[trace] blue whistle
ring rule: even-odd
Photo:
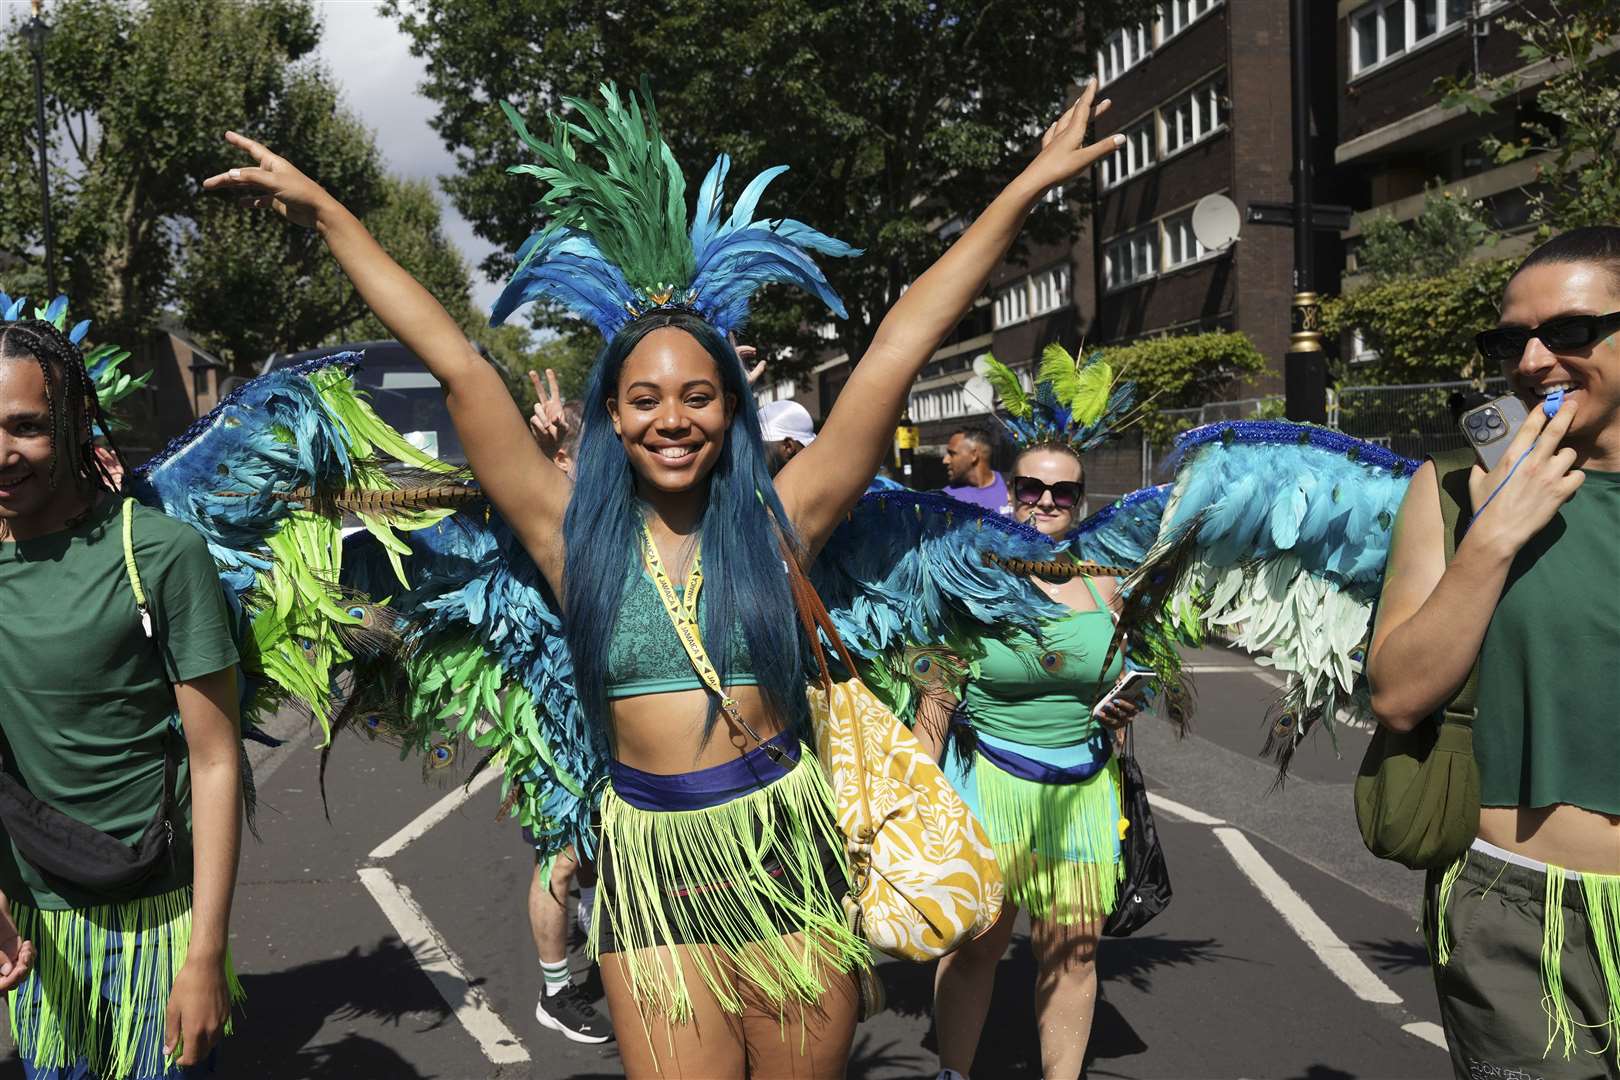
[[[1542,404],[1542,408],[1547,419],[1554,418],[1562,404],[1565,394],[1564,388],[1559,388],[1547,395]]]

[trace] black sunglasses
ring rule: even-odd
[[[1534,328],[1499,327],[1476,334],[1477,346],[1484,359],[1501,364],[1518,361],[1531,338],[1540,339],[1549,350],[1568,351],[1586,347],[1612,331],[1620,328],[1620,311],[1604,315],[1571,315],[1550,320]]]
[[[1038,504],[1044,492],[1051,492],[1053,504],[1058,508],[1067,509],[1073,508],[1080,500],[1083,485],[1077,481],[1062,481],[1050,484],[1036,478],[1027,476],[1015,476],[1013,483],[1013,491],[1016,501],[1023,505],[1033,505]]]

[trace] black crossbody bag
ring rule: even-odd
[[[0,821],[18,853],[43,875],[112,896],[132,892],[164,865],[173,866],[175,828],[185,827],[179,819],[176,791],[179,749],[173,732],[166,732],[163,739],[165,764],[161,802],[134,846],[75,818],[39,799],[11,774],[0,770]],[[134,558],[132,523],[134,500],[126,499],[123,508],[123,535],[126,569],[146,636],[152,638],[152,621]]]

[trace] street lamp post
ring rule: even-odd
[[[54,256],[54,236],[50,205],[48,169],[48,148],[44,88],[44,47],[52,28],[41,18],[42,0],[32,0],[33,15],[21,28],[21,33],[27,42],[33,59],[36,118],[39,146],[39,171],[42,205],[44,251],[47,286],[47,298],[57,296],[57,284]]]
[[[1314,288],[1314,247],[1313,164],[1310,123],[1309,57],[1310,41],[1308,18],[1312,0],[1291,0],[1292,111],[1294,166],[1294,221],[1295,257],[1291,339],[1284,364],[1286,414],[1290,420],[1326,423],[1326,359],[1322,344],[1319,297]]]

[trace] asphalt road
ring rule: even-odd
[[[1171,908],[1134,938],[1104,942],[1099,959],[1102,984],[1088,1077],[1328,1080],[1424,1078],[1447,1075],[1430,979],[1416,923],[1420,878],[1365,854],[1352,821],[1350,785],[1367,733],[1345,732],[1336,758],[1322,740],[1302,754],[1285,789],[1271,792],[1272,768],[1255,758],[1271,688],[1262,672],[1237,654],[1209,649],[1191,658],[1198,673],[1199,713],[1194,733],[1179,742],[1162,722],[1140,723],[1137,749],[1153,793],[1176,894]],[[236,902],[231,948],[249,998],[223,1056],[221,1075],[234,1077],[417,1080],[621,1076],[614,1049],[571,1044],[532,1019],[539,978],[525,914],[525,892],[534,861],[511,823],[496,823],[497,786],[485,786],[441,819],[406,828],[457,790],[424,783],[417,765],[355,738],[339,742],[327,775],[330,822],[322,811],[312,740],[299,729],[292,742],[258,761],[261,842],[246,842]],[[891,1009],[860,1028],[849,1075],[873,1080],[934,1075],[930,1018],[933,965],[882,964]],[[1004,961],[974,1076],[978,1080],[1039,1076],[1032,1002],[1033,967],[1022,929]],[[0,1079],[21,1076],[14,1060],[0,1067]]]

